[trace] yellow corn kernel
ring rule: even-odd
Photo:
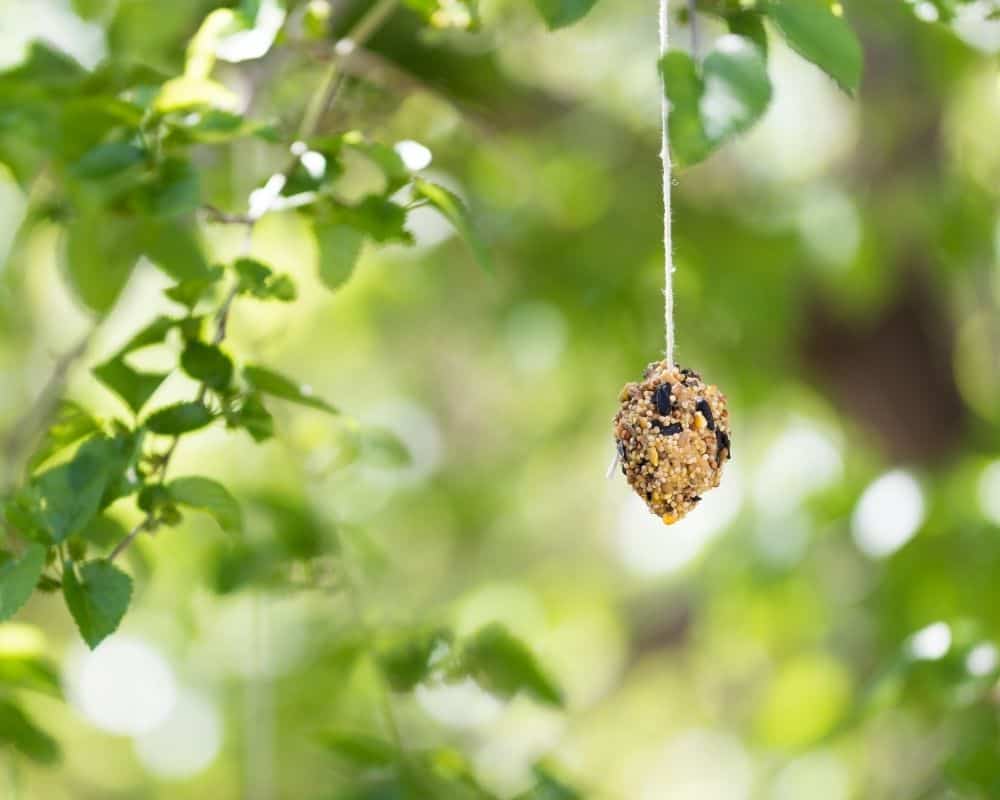
[[[659,465],[659,456],[658,452],[655,447],[650,447],[648,450],[648,460],[654,467]]]
[[[701,412],[696,412],[694,418],[694,425],[695,429],[700,431],[705,429],[707,426],[707,421]]]
[[[661,518],[665,525],[671,525],[677,522],[678,518],[675,514],[669,513],[665,513]]]

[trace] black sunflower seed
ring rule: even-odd
[[[658,413],[662,415],[668,415],[672,406],[671,396],[672,386],[668,383],[657,387],[654,394],[654,400]]]
[[[696,409],[701,412],[707,423],[708,430],[714,430],[715,428],[714,418],[710,406],[704,399],[699,399],[696,404]]]
[[[681,423],[673,423],[666,425],[658,421],[653,424],[656,424],[662,434],[667,436],[679,434],[683,429]]]
[[[624,461],[626,458],[625,444],[620,440],[616,441],[617,451],[620,460]]]
[[[729,435],[720,429],[716,431],[718,457],[721,458],[722,451],[725,450],[727,459],[731,459],[732,454],[731,449],[731,441]]]

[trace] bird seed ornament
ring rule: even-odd
[[[627,383],[620,395],[620,407],[614,419],[614,432],[619,463],[630,485],[645,501],[651,510],[668,525],[677,521],[694,508],[706,491],[719,485],[724,462],[731,457],[729,415],[724,395],[713,385],[706,385],[696,372],[660,361],[650,364],[645,371],[643,381]]]
[[[715,385],[706,385],[699,374],[689,369],[682,369],[673,361],[674,343],[671,224],[671,167],[668,136],[668,104],[665,87],[661,85],[661,155],[663,170],[666,359],[648,365],[642,381],[627,383],[620,395],[620,407],[613,421],[617,455],[609,476],[619,462],[628,482],[650,509],[668,525],[678,521],[694,508],[706,491],[720,484],[723,465],[731,456],[729,415],[725,397]],[[667,52],[668,0],[660,0],[659,31],[661,59]]]

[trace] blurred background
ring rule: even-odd
[[[823,800],[1000,797],[1000,745],[995,686],[1000,658],[1000,145],[1000,23],[991,2],[964,3],[954,23],[942,24],[933,2],[844,3],[866,53],[862,91],[853,99],[772,36],[769,68],[776,95],[762,123],[704,163],[674,176],[678,360],[724,390],[731,405],[734,454],[721,485],[684,521],[667,529],[606,468],[613,454],[610,424],[621,386],[662,355],[662,259],[655,3],[605,0],[579,25],[550,34],[522,0],[482,0],[480,33],[424,30],[402,9],[370,40],[368,58],[325,121],[332,130],[357,127],[388,145],[405,140],[431,176],[467,199],[498,263],[494,278],[479,271],[448,225],[427,208],[411,215],[416,247],[367,247],[351,280],[332,294],[316,278],[316,245],[294,213],[268,214],[253,231],[252,254],[296,278],[301,298],[294,304],[241,303],[231,319],[230,351],[295,375],[354,417],[395,431],[412,455],[402,468],[356,454],[343,420],[293,406],[276,411],[278,436],[266,445],[214,428],[185,440],[171,468],[223,478],[247,507],[250,542],[278,536],[292,551],[323,555],[337,539],[354,553],[366,618],[378,625],[449,624],[462,633],[498,619],[529,643],[568,697],[562,712],[520,697],[504,702],[469,681],[392,697],[399,726],[414,746],[451,745],[466,755],[483,785],[504,798],[530,787],[532,765],[544,760],[585,797],[634,800]],[[380,729],[371,675],[344,666],[344,635],[353,614],[347,597],[293,569],[279,577],[234,559],[209,518],[192,513],[180,528],[140,540],[128,563],[137,592],[121,630],[92,653],[82,645],[59,596],[38,596],[0,632],[0,651],[41,650],[55,660],[68,702],[27,694],[23,702],[65,750],[58,766],[37,766],[1,750],[0,795],[25,798],[397,797],[346,793],[354,780],[314,737],[329,726]],[[66,287],[60,224],[48,221],[17,234],[31,197],[0,164],[0,431],[30,408],[55,364],[94,324]],[[0,0],[0,62],[13,67],[39,37],[91,67],[110,54],[177,72],[186,42],[216,3],[187,0]],[[149,266],[138,269],[70,377],[66,394],[110,416],[123,408],[88,372],[168,305],[157,292],[171,281]],[[309,55],[279,48],[262,60],[223,69],[219,78],[263,115],[295,121],[323,70]],[[273,145],[248,139],[198,156],[203,195],[217,207],[238,210],[278,162]],[[240,231],[203,221],[200,234],[216,260],[238,253]],[[165,399],[190,396],[190,381],[175,375],[160,390]],[[126,527],[141,517],[126,504],[114,510]],[[722,33],[703,19],[703,42]]]

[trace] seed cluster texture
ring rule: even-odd
[[[645,371],[643,381],[627,383],[620,395],[621,405],[614,419],[614,432],[622,470],[629,483],[654,513],[669,525],[682,518],[696,506],[705,492],[719,485],[724,462],[731,457],[729,416],[725,397],[715,385],[706,385],[699,374],[691,370],[668,365],[665,361],[651,363]]]

